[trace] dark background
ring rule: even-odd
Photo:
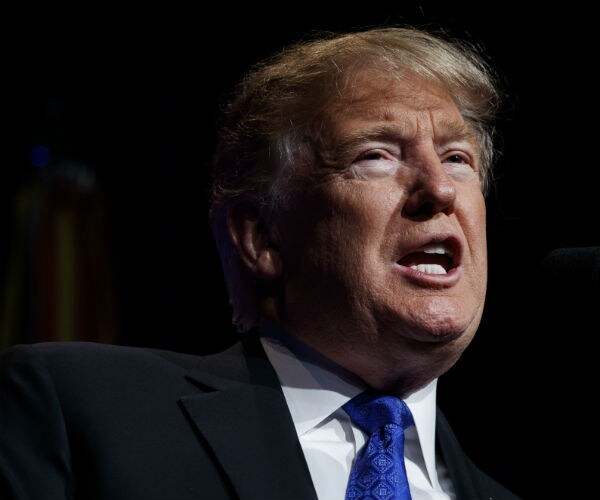
[[[226,293],[207,220],[207,166],[215,141],[215,123],[222,95],[230,90],[249,64],[314,31],[356,29],[377,25],[410,23],[438,27],[482,43],[504,77],[511,98],[498,126],[503,140],[496,187],[490,195],[488,225],[490,261],[489,295],[481,330],[459,363],[440,381],[439,400],[469,455],[485,470],[526,498],[539,498],[565,490],[589,471],[573,457],[577,444],[592,438],[588,391],[592,390],[594,358],[590,340],[599,334],[593,305],[577,311],[578,323],[565,322],[560,301],[546,302],[548,292],[574,298],[573,291],[539,287],[539,265],[551,249],[600,245],[596,201],[600,151],[598,145],[597,43],[594,16],[576,2],[541,9],[503,2],[370,2],[355,6],[342,3],[279,3],[270,7],[228,2],[208,7],[175,2],[115,8],[73,6],[40,10],[0,10],[1,73],[0,120],[2,135],[0,196],[1,276],[7,283],[14,260],[19,192],[45,181],[80,170],[94,175],[93,192],[100,196],[108,258],[104,255],[114,291],[114,340],[119,343],[207,353],[227,345],[233,338]],[[50,158],[46,167],[33,166],[31,153],[38,146],[48,147]],[[563,478],[554,475],[559,464]]]

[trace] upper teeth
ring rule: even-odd
[[[443,243],[433,243],[425,246],[420,250],[424,253],[433,254],[442,254],[440,255],[450,254],[449,250],[447,249]]]

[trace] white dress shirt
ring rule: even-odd
[[[319,500],[343,500],[353,461],[368,437],[364,432],[353,424],[349,416],[341,407],[353,397],[364,390],[364,386],[341,368],[312,350],[295,339],[286,339],[284,344],[281,337],[269,328],[263,329],[261,340],[266,353],[278,376]],[[451,482],[444,464],[436,461],[435,445],[436,391],[437,379],[404,400],[412,413],[416,425],[405,430],[405,461],[410,490],[413,500],[451,500],[455,498]]]

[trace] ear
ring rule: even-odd
[[[271,241],[269,227],[257,207],[249,202],[240,202],[229,209],[227,216],[227,224],[230,238],[241,260],[247,268],[255,277],[265,280],[272,280],[281,276],[282,264],[279,250],[275,244]]]

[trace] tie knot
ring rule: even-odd
[[[393,396],[373,393],[367,391],[358,395],[343,406],[343,408],[349,415],[355,424],[362,428],[366,432],[371,434],[385,425],[394,424],[400,426],[403,430],[415,424],[411,413],[405,402],[398,398]]]

